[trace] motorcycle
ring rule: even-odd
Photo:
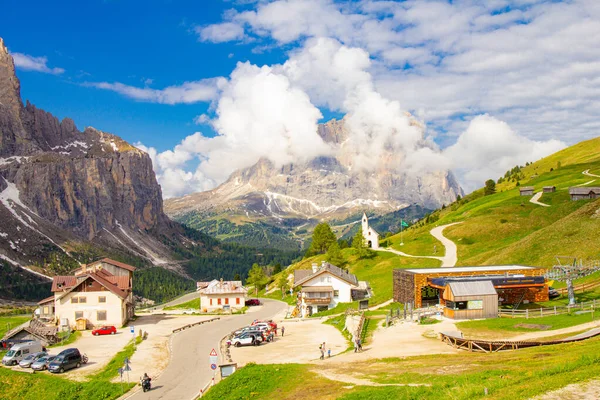
[[[151,390],[151,382],[149,378],[146,379],[142,378],[141,379],[141,385],[144,393],[145,392]]]

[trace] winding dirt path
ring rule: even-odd
[[[529,201],[534,204],[545,207],[550,207],[550,205],[543,203],[542,204],[539,200],[541,197],[543,193],[544,192],[539,192],[535,194]]]
[[[424,256],[412,255],[390,248],[376,250],[379,251],[387,251],[404,257],[417,258],[423,258],[436,259],[442,262],[441,267],[454,267],[457,262],[457,246],[453,241],[445,237],[443,234],[444,229],[448,227],[462,223],[463,222],[455,222],[433,228],[430,232],[430,234],[440,241],[445,247],[445,256]]]
[[[589,173],[590,169],[588,169],[582,172],[583,175],[584,173],[584,175],[593,177],[600,178],[600,175]]]

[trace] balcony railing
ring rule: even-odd
[[[331,302],[331,298],[329,297],[315,297],[313,298],[309,297],[305,297],[303,301],[307,304],[328,304]]]

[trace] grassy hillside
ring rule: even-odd
[[[524,264],[551,267],[555,262],[555,255],[565,255],[588,259],[600,259],[600,238],[597,233],[600,229],[600,200],[570,201],[568,188],[595,180],[586,186],[600,186],[600,179],[581,174],[586,170],[600,175],[600,137],[573,146],[521,169],[520,186],[534,186],[536,192],[541,191],[544,186],[556,186],[556,193],[543,194],[540,201],[551,206],[544,207],[530,203],[530,197],[520,196],[517,181],[506,181],[497,185],[497,193],[485,197],[482,190],[476,191],[463,199],[433,214],[434,223],[420,223],[405,232],[403,251],[413,254],[430,255],[436,239],[422,239],[413,246],[410,239],[426,235],[432,227],[452,222],[463,221],[460,225],[450,227],[444,231],[445,236],[455,241],[458,247],[458,265]],[[389,239],[393,247],[399,249],[399,234]]]

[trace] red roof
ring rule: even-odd
[[[38,302],[37,304],[41,305],[46,303],[53,302],[54,302],[54,296],[50,296],[50,297],[44,299]]]
[[[63,291],[69,289],[77,284],[77,276],[54,276],[51,289],[52,292],[56,292]]]
[[[89,273],[78,277],[80,278],[77,283],[82,283],[89,278],[94,280],[107,289],[116,295],[122,298],[126,298],[128,294],[128,291],[123,289],[119,288],[117,284],[111,282],[105,278],[95,273]],[[62,297],[63,297],[67,294],[72,291],[80,285],[77,284],[72,286],[64,293]]]
[[[136,268],[130,265],[113,260],[108,258],[105,258],[100,260],[92,263],[90,264],[95,264],[101,262],[107,263],[121,268],[132,272],[136,270]]]
[[[123,290],[131,289],[130,285],[130,281],[128,276],[110,276],[105,279],[112,283],[117,285],[117,287]]]

